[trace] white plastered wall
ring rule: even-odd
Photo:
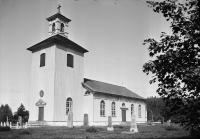
[[[93,102],[94,98],[93,100],[93,95],[91,92],[90,94],[84,95],[84,114],[88,114],[89,125],[93,125],[94,119],[93,114],[94,116],[94,106],[93,108],[94,104],[93,106],[94,100]],[[84,92],[85,94],[86,90],[84,87]],[[84,115],[82,115],[83,117],[84,119]]]
[[[131,121],[131,104],[134,104],[134,109],[136,116],[137,120],[137,123],[144,123],[147,121],[146,118],[146,111],[145,106],[146,104],[142,101],[130,98],[120,97],[116,97],[103,94],[97,94],[99,93],[95,94],[94,95],[94,122],[101,123],[106,125],[108,120],[108,116],[111,116],[111,104],[114,100],[116,107],[116,116],[114,117],[112,117],[113,124],[116,123],[118,123],[122,121],[122,113],[121,106],[122,108],[122,103],[125,103],[125,107],[129,109],[126,110],[126,121]],[[103,99],[105,103],[105,116],[100,116],[100,103]],[[138,117],[138,107],[139,103],[141,106],[141,117]]]
[[[38,119],[39,108],[35,105],[37,101],[41,98],[45,103],[46,101],[46,105],[44,107],[44,120],[47,121],[51,121],[53,120],[53,116],[54,98],[54,84],[55,60],[55,46],[52,46],[45,49],[32,53],[32,58],[31,75],[31,79],[30,98],[30,102],[29,121],[37,121]],[[40,66],[40,55],[43,53],[45,53],[45,66],[41,67]],[[42,96],[42,99],[39,94],[40,90],[43,90],[44,94],[43,98]]]
[[[67,117],[66,112],[66,98],[71,97],[73,101],[73,119],[74,123],[77,122],[83,122],[84,106],[84,93],[83,88],[81,83],[83,82],[83,54],[80,53],[72,50],[72,49],[62,47],[62,46],[57,45],[55,55],[56,53],[56,57],[55,76],[55,93],[54,98],[55,96],[54,107],[54,121],[65,122],[67,122],[68,115]],[[74,67],[72,68],[67,66],[67,54],[72,54],[74,58]]]

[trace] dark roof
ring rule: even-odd
[[[77,50],[78,51],[85,53],[89,51],[79,45],[75,43],[67,38],[61,35],[57,34],[55,35],[50,37],[32,46],[26,49],[33,52],[35,52],[45,48],[49,47],[53,44],[60,44],[65,47]]]
[[[84,82],[82,83],[84,87],[89,88],[91,91],[96,92],[115,95],[127,97],[132,98],[139,99],[144,99],[142,100],[146,99],[142,97],[131,91],[124,87],[115,85],[102,82],[89,79],[84,78]]]
[[[67,18],[60,13],[57,13],[51,16],[46,19],[47,21],[51,21],[57,18],[59,18],[64,21],[67,22],[67,23],[71,21],[71,20]]]

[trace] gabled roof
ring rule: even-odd
[[[85,88],[89,88],[92,91],[96,93],[101,93],[110,94],[114,95],[127,97],[132,98],[145,100],[146,99],[142,97],[131,91],[124,87],[115,85],[102,82],[89,79],[84,78],[84,82],[82,84]]]
[[[64,21],[68,23],[68,22],[72,21],[71,20],[67,18],[60,13],[57,13],[47,18],[46,20],[49,21],[56,20],[54,19],[59,18]]]
[[[63,47],[66,47],[77,50],[78,51],[85,53],[89,51],[79,45],[75,43],[67,38],[61,35],[57,34],[55,35],[54,35],[34,45],[26,49],[33,52],[35,52],[45,48],[52,46],[52,44],[62,44]]]

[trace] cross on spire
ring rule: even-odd
[[[58,7],[57,6],[58,12],[59,14],[60,12],[60,7],[61,9],[60,3]]]

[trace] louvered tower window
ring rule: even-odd
[[[73,58],[73,55],[69,54],[67,54],[67,65],[68,67],[72,67],[72,69],[74,65],[73,60],[74,62]]]
[[[45,65],[45,53],[42,53],[40,56],[40,67],[46,66]]]

